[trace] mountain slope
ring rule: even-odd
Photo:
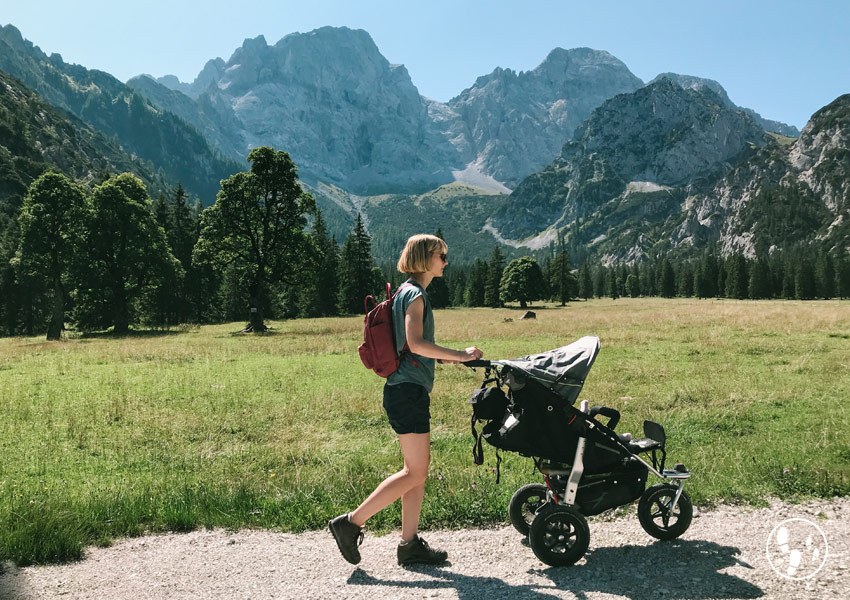
[[[662,73],[655,77],[648,85],[653,83],[663,78],[669,79],[686,89],[693,89],[697,91],[709,89],[718,95],[726,106],[735,110],[741,110],[748,113],[766,131],[775,132],[785,136],[797,138],[800,134],[799,130],[794,126],[773,120],[765,119],[753,109],[737,106],[730,100],[726,91],[721,84],[714,80],[692,76],[673,73]]]
[[[392,191],[398,193],[424,191],[454,180],[450,171],[455,167],[455,151],[430,124],[427,108],[403,65],[391,65],[381,54],[366,31],[327,27],[305,34],[290,34],[270,47],[262,36],[244,42],[227,61],[210,61],[192,85],[190,93],[207,117],[225,126],[225,139],[217,141],[228,155],[243,153],[258,145],[270,145],[290,152],[306,181],[324,181],[361,194]],[[153,101],[163,102],[162,93]]]
[[[575,139],[565,144],[560,156],[546,169],[524,180],[512,194],[510,203],[494,217],[493,224],[505,238],[524,239],[552,227],[563,228],[580,220],[586,225],[585,237],[594,231],[593,239],[604,232],[605,224],[624,215],[624,206],[642,204],[636,199],[647,192],[658,196],[646,206],[639,207],[644,211],[650,206],[653,214],[664,215],[678,202],[678,193],[673,191],[712,174],[751,145],[764,143],[764,133],[750,116],[726,108],[716,94],[683,89],[669,80],[664,79],[630,94],[619,95],[603,104],[577,129]],[[618,211],[608,204],[617,203]]]
[[[132,90],[112,76],[102,72],[64,63],[58,53],[48,57],[36,46],[22,38],[20,32],[10,25],[0,28],[0,68],[21,81],[52,105],[63,109],[108,135],[114,135],[125,150],[157,165],[170,180],[180,180],[188,190],[198,195],[208,204],[213,201],[221,179],[242,168],[237,162],[223,159],[212,149],[200,133],[171,113],[155,108]]]
[[[156,196],[159,192],[170,193],[176,183],[167,182],[153,165],[125,153],[115,141],[71,115],[50,105],[31,90],[5,72],[0,71],[0,176],[0,203],[7,206],[7,215],[16,210],[32,181],[51,166],[74,179],[91,182],[106,172],[133,172],[145,182],[150,194]]]
[[[556,48],[534,70],[517,73],[509,69],[498,68],[488,75],[479,77],[473,85],[451,100],[444,107],[432,106],[432,114],[441,109],[449,114],[441,119],[444,133],[460,151],[463,163],[513,188],[526,176],[542,168],[557,156],[564,142],[572,137],[574,130],[601,103],[617,94],[631,92],[643,86],[643,82],[631,73],[623,63],[608,53],[587,48],[567,50]]]
[[[525,240],[532,248],[534,240],[563,230],[577,260],[588,258],[608,264],[671,256],[692,256],[709,244],[718,245],[723,256],[738,252],[752,258],[813,243],[826,250],[850,249],[850,95],[842,96],[815,114],[794,143],[765,134],[748,113],[729,109],[718,95],[708,89],[685,89],[665,78],[630,95],[619,96],[601,106],[577,131],[576,139],[566,144],[560,157],[544,170],[524,180],[492,222],[501,234]]]
[[[751,257],[764,255],[772,250],[792,247],[797,243],[815,243],[829,250],[842,248],[850,252],[850,94],[840,97],[814,114],[801,133],[797,141],[787,146],[772,145],[760,151],[722,179],[707,193],[694,196],[688,211],[692,216],[690,220],[716,234],[724,253],[740,252]],[[671,237],[674,244],[680,244],[694,227],[683,226]]]

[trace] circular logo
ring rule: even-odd
[[[803,580],[813,577],[825,564],[828,552],[828,546],[826,536],[819,526],[813,522],[802,518],[794,518],[783,521],[775,527],[768,537],[766,548],[767,558],[772,569],[778,574],[788,579],[797,580]]]

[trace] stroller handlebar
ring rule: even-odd
[[[481,359],[476,360],[464,361],[459,364],[472,368],[480,367],[483,368],[488,368],[495,364],[499,364],[498,361],[493,361]]]

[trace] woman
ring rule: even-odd
[[[384,480],[355,511],[337,517],[329,522],[329,528],[344,558],[352,564],[360,563],[359,546],[363,539],[362,528],[368,519],[400,497],[402,502],[402,538],[397,550],[398,563],[402,565],[418,563],[437,564],[446,561],[447,553],[430,547],[417,533],[430,459],[430,393],[433,385],[435,361],[455,363],[483,358],[483,352],[475,346],[461,351],[441,347],[434,343],[434,318],[426,290],[434,277],[441,277],[447,264],[447,246],[443,240],[435,236],[422,234],[409,238],[398,262],[398,270],[411,276],[400,288],[393,302],[393,322],[397,349],[403,348],[406,341],[409,351],[402,351],[399,369],[389,376],[383,390],[383,405],[390,424],[398,435],[404,459],[404,469]]]

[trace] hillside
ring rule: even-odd
[[[796,141],[777,135],[766,135],[748,112],[730,108],[709,88],[685,89],[665,78],[632,94],[622,95],[605,103],[577,130],[576,139],[566,144],[560,157],[547,168],[522,182],[492,223],[504,237],[527,241],[547,230],[565,231],[578,259],[588,257],[605,263],[632,262],[669,255],[690,256],[710,244],[718,244],[723,255],[739,252],[751,258],[811,241],[828,249],[848,247],[848,175],[850,171],[850,96],[843,96],[814,115]]]
[[[243,168],[239,163],[219,156],[197,130],[173,114],[155,107],[131,89],[107,73],[65,63],[59,54],[46,55],[36,46],[24,39],[15,27],[8,25],[0,29],[0,68],[19,80],[49,103],[74,115],[92,127],[114,138],[126,152],[152,162],[170,181],[181,181],[185,188],[209,204],[213,202],[219,186],[219,180]]]
[[[133,172],[144,181],[150,194],[155,196],[160,192],[170,193],[177,183],[167,181],[154,165],[125,153],[116,142],[74,116],[52,106],[31,90],[5,72],[0,71],[0,175],[0,201],[6,208],[2,211],[8,216],[14,214],[32,181],[49,168],[54,168],[77,180],[91,183],[104,173]]]

